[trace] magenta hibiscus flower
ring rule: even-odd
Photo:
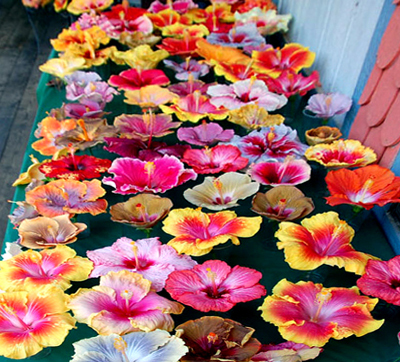
[[[204,120],[201,125],[195,127],[191,127],[181,128],[177,131],[177,136],[180,141],[185,141],[191,144],[201,146],[209,146],[216,143],[220,141],[225,142],[229,141],[234,135],[234,131],[230,129],[224,130],[222,127],[215,123],[206,123]]]
[[[295,185],[303,183],[309,180],[311,176],[311,168],[306,161],[300,159],[299,160],[288,158],[281,162],[262,162],[251,166],[249,172],[253,180],[265,185],[277,186],[280,185]]]
[[[230,143],[240,149],[242,156],[248,158],[250,163],[259,162],[262,160],[282,160],[290,155],[297,157],[303,157],[308,146],[300,142],[296,130],[282,124],[277,126],[266,127],[253,131],[246,136],[242,137],[238,136],[233,137]]]
[[[146,70],[130,69],[122,72],[118,75],[112,75],[109,80],[109,82],[112,86],[117,87],[120,89],[129,90],[136,90],[149,85],[160,85],[160,86],[169,84],[170,82],[168,78],[162,70],[152,69]]]
[[[366,267],[364,275],[359,279],[357,281],[357,285],[363,293],[375,297],[377,297],[389,303],[400,306],[400,256],[396,256],[388,261],[369,260]]]
[[[175,271],[170,274],[167,280],[165,288],[175,300],[192,307],[203,312],[216,311],[226,312],[240,302],[245,302],[260,298],[266,294],[266,289],[258,282],[262,277],[261,273],[255,270],[246,267],[236,266],[232,268],[225,262],[218,260],[208,260],[202,264],[194,266],[193,269],[187,270]]]
[[[186,150],[191,148],[189,145],[183,145],[177,144],[168,146],[165,142],[151,142],[150,146],[149,148],[148,142],[145,142],[139,139],[109,137],[105,139],[107,146],[103,148],[112,153],[115,153],[124,157],[137,158],[143,161],[152,161],[158,158],[161,158],[165,155],[173,156],[179,159],[181,158]]]
[[[199,149],[190,149],[186,151],[183,156],[182,161],[192,167],[196,173],[203,174],[212,174],[222,172],[232,172],[243,169],[248,164],[248,160],[241,156],[241,152],[237,147],[228,145],[219,145],[211,148]]]
[[[145,192],[162,193],[187,181],[197,179],[197,174],[192,170],[185,170],[183,163],[173,156],[165,156],[148,162],[130,158],[121,158],[114,160],[108,172],[114,174],[114,178],[110,177],[105,177],[102,182],[117,189],[113,193],[126,194],[133,194],[141,192]]]
[[[166,279],[170,273],[176,270],[190,269],[198,263],[185,254],[179,255],[175,249],[168,245],[164,245],[160,242],[158,237],[154,238],[142,239],[135,241],[123,236],[110,246],[95,250],[87,251],[87,256],[94,263],[94,267],[90,275],[92,278],[105,275],[111,271],[127,270],[141,274],[144,278],[152,282],[152,288],[156,291],[160,291],[164,288]]]

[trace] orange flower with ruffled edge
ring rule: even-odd
[[[107,201],[99,198],[105,195],[106,191],[102,188],[99,180],[86,181],[66,180],[55,180],[26,192],[26,200],[29,204],[33,205],[40,214],[44,216],[52,217],[65,214],[72,214],[89,213],[95,215],[106,212],[107,205]]]
[[[87,225],[83,223],[72,223],[67,213],[53,218],[44,217],[40,216],[35,218],[27,219],[23,220],[18,228],[18,232],[20,239],[19,244],[28,248],[39,249],[68,244],[75,242],[77,239],[77,235],[87,229]]]
[[[262,217],[237,217],[236,213],[232,211],[223,211],[211,214],[204,213],[199,209],[184,208],[172,210],[163,222],[163,231],[176,237],[167,243],[181,253],[196,256],[201,256],[210,252],[214,246],[225,243],[230,240],[236,245],[240,245],[239,237],[252,237],[259,231]]]
[[[301,69],[310,67],[313,63],[315,58],[315,53],[308,50],[308,48],[296,43],[290,43],[285,45],[282,49],[278,48],[271,48],[264,51],[252,51],[252,57],[255,61],[254,66],[255,69],[262,73],[268,74],[271,78],[278,78],[283,71],[289,70],[297,74]]]
[[[56,139],[61,136],[65,133],[76,128],[77,124],[76,120],[72,119],[58,120],[52,116],[48,116],[39,123],[37,131],[34,133],[37,138],[43,137],[32,144],[32,148],[37,151],[41,154],[45,156],[51,156],[59,151],[65,147],[56,144]]]
[[[0,293],[0,355],[13,359],[24,359],[34,355],[41,351],[43,348],[59,346],[63,343],[70,330],[75,327],[75,319],[67,313],[68,309],[66,305],[68,298],[59,288],[52,286],[39,287],[31,288],[24,291]]]
[[[242,64],[234,63],[216,62],[214,69],[215,74],[219,76],[223,76],[227,80],[233,83],[254,77],[256,79],[260,79],[265,78],[265,75],[258,75],[256,71],[252,67],[254,62],[249,58],[247,62]]]
[[[363,146],[361,142],[357,140],[338,140],[328,144],[320,144],[309,147],[305,153],[305,157],[310,161],[315,161],[326,167],[333,167],[337,168],[350,167],[362,167],[374,162],[377,160],[377,156],[371,148]]]
[[[170,106],[161,105],[160,107],[164,113],[169,114],[175,114],[180,121],[189,121],[193,123],[196,123],[203,118],[207,117],[213,120],[221,120],[226,118],[228,114],[228,110],[221,107],[217,107],[212,104],[207,96],[202,95],[200,91],[196,89],[193,93],[181,98],[174,98],[174,104]]]
[[[79,15],[95,10],[96,12],[100,12],[106,9],[112,5],[114,1],[112,0],[72,0],[69,4],[67,8],[67,11],[75,15]]]
[[[122,51],[114,51],[111,56],[111,59],[118,64],[122,65],[125,64],[132,68],[145,69],[153,69],[157,67],[158,63],[168,57],[169,53],[165,50],[162,49],[154,51],[152,49],[148,44],[138,45],[136,48],[124,52]]]
[[[174,38],[164,38],[161,44],[156,47],[166,50],[170,55],[178,55],[182,57],[197,56],[196,52],[197,48],[197,40],[202,38],[194,37],[185,33],[184,38],[180,39]]]
[[[339,219],[339,215],[335,212],[327,212],[318,214],[306,219],[302,220],[300,225],[290,222],[280,222],[279,229],[274,236],[280,240],[277,244],[278,249],[284,250],[285,256],[285,261],[289,264],[291,268],[299,270],[313,270],[324,264],[341,268],[359,275],[363,275],[368,260],[377,258],[370,255],[357,251],[350,245],[354,235],[354,230],[344,221]]]
[[[41,162],[36,158],[32,155],[30,155],[30,158],[32,163],[28,168],[26,172],[21,173],[19,177],[16,179],[12,185],[14,187],[16,186],[28,184],[34,180],[42,180],[46,177],[39,169],[40,166],[49,161],[50,160],[46,160],[42,162]]]
[[[326,288],[321,284],[301,281],[295,284],[283,279],[273,289],[273,295],[266,298],[260,309],[264,320],[277,326],[280,333],[284,339],[298,343],[303,343],[311,347],[315,346],[320,347],[326,344],[330,338],[341,339],[354,335],[360,337],[375,331],[381,327],[385,320],[374,320],[370,313],[378,302],[378,298],[372,299],[368,297],[359,295],[358,287],[346,288],[335,287]]]
[[[54,0],[53,5],[56,12],[58,12],[62,11],[66,9],[68,4],[68,0]]]
[[[285,119],[282,115],[278,114],[269,114],[266,108],[260,107],[256,104],[248,104],[238,109],[230,110],[229,115],[228,121],[232,123],[237,124],[249,130],[255,130],[259,129],[263,127],[270,127],[282,124]]]
[[[240,50],[235,48],[219,45],[211,44],[204,39],[200,39],[196,41],[197,49],[196,51],[199,56],[205,59],[206,63],[213,65],[218,63],[237,64],[248,64],[252,59],[246,55]]]
[[[369,165],[355,170],[341,169],[328,172],[325,180],[331,195],[326,198],[328,204],[332,206],[343,204],[351,204],[363,207],[368,210],[376,205],[383,206],[389,203],[400,203],[400,177],[396,177],[392,171],[384,167],[377,165]]]
[[[70,281],[82,281],[87,279],[93,267],[93,263],[89,259],[77,256],[75,251],[67,246],[63,245],[59,245],[52,249],[45,249],[39,252],[31,250],[26,251],[6,260],[0,261],[0,289],[10,291],[26,290],[28,288],[37,288],[44,285],[53,285],[63,290],[68,289],[71,285]]]

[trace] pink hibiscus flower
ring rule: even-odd
[[[110,246],[91,251],[87,251],[87,256],[94,264],[94,268],[89,276],[93,278],[105,275],[111,271],[127,270],[141,274],[146,279],[152,281],[152,288],[156,291],[160,291],[164,288],[166,279],[170,273],[176,270],[190,269],[198,263],[185,254],[179,255],[174,248],[168,245],[164,245],[160,242],[158,237],[156,238],[142,239],[135,241],[123,236]]]
[[[309,180],[311,176],[311,168],[306,161],[299,159],[297,160],[289,157],[282,162],[263,162],[251,165],[249,172],[253,180],[265,185],[277,186],[280,185],[297,185],[305,182]]]
[[[253,269],[239,266],[232,268],[224,262],[219,260],[209,260],[201,265],[196,265],[190,270],[175,271],[170,274],[166,283],[166,289],[174,299],[180,302],[203,312],[216,311],[226,312],[240,302],[245,302],[260,298],[266,294],[266,290],[262,285],[257,282],[263,277],[261,273]]]
[[[186,151],[183,156],[182,161],[192,167],[196,173],[203,174],[211,174],[223,172],[233,172],[242,169],[248,165],[248,160],[241,156],[241,152],[237,147],[228,145],[219,145],[211,148],[201,149],[190,149]]]
[[[133,194],[141,192],[145,192],[162,193],[187,181],[197,179],[197,174],[192,170],[185,170],[183,163],[179,161],[176,157],[166,155],[160,158],[148,162],[130,158],[121,158],[114,160],[108,172],[114,174],[114,178],[110,177],[103,178],[103,183],[111,186],[116,189],[113,193],[126,194]]]
[[[214,106],[218,107],[222,106],[230,110],[237,109],[249,104],[256,104],[260,107],[264,108],[268,111],[274,111],[284,106],[287,102],[287,97],[270,92],[263,80],[257,80],[254,78],[238,81],[230,85],[218,85],[210,87],[207,92],[211,97],[210,101]]]
[[[181,128],[177,131],[177,136],[180,141],[185,141],[191,144],[201,146],[209,146],[216,143],[220,141],[225,142],[229,141],[234,135],[234,131],[230,129],[225,131],[222,127],[215,123],[206,123],[204,120],[201,125],[195,127],[191,127]]]
[[[122,72],[118,75],[112,75],[109,80],[109,82],[112,86],[117,87],[120,89],[129,90],[136,90],[149,85],[166,85],[170,82],[168,78],[162,70],[152,69],[146,70],[130,69]]]
[[[357,280],[357,285],[363,293],[375,297],[377,297],[389,303],[400,306],[400,256],[396,256],[388,261],[369,260],[366,267],[364,275]]]
[[[239,148],[242,154],[242,156],[248,158],[250,163],[271,160],[282,160],[290,155],[297,157],[303,157],[308,146],[300,142],[296,130],[295,130],[283,124],[274,126],[262,128],[258,130],[253,131],[246,136],[242,137],[235,135],[229,144],[231,144]]]

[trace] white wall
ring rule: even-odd
[[[323,92],[340,92],[352,97],[361,69],[384,2],[384,0],[277,0],[278,11],[282,14],[292,13],[293,18],[289,26],[289,41],[300,43],[316,53],[316,59],[312,68],[319,71]],[[340,125],[343,119],[338,118],[336,122]]]

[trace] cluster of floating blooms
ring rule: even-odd
[[[329,205],[349,204],[366,209],[400,201],[400,178],[377,164],[374,151],[355,140],[340,140],[341,132],[325,126],[306,133],[310,147],[301,142],[296,131],[284,123],[282,110],[292,98],[304,96],[320,83],[317,70],[307,76],[301,71],[314,63],[315,54],[300,44],[290,43],[278,48],[266,43],[266,35],[287,30],[291,15],[279,15],[270,0],[216,1],[202,10],[191,0],[153,2],[148,10],[130,7],[127,1],[111,7],[112,0],[53,1],[58,11],[65,9],[81,17],[51,42],[59,57],[48,60],[40,69],[55,76],[65,85],[66,103],[50,112],[38,125],[33,149],[44,157],[31,156],[32,164],[15,182],[15,186],[26,185],[25,201],[19,201],[10,219],[19,232],[18,242],[8,244],[0,264],[0,355],[15,359],[27,358],[47,347],[60,346],[77,322],[86,324],[100,335],[74,343],[73,362],[104,361],[305,361],[318,357],[328,340],[364,335],[378,329],[384,323],[370,315],[379,298],[400,306],[399,257],[386,262],[352,248],[354,230],[333,210],[306,218],[314,209],[314,202],[297,187],[311,179],[311,162],[318,162],[329,170],[326,179]],[[243,264],[234,266],[216,258],[199,259],[226,245],[248,245],[261,228],[263,218],[279,223],[275,236],[290,268],[309,271],[326,264],[360,276],[356,288],[327,287],[308,281],[293,283],[282,278],[270,293],[262,283],[262,273]],[[126,199],[109,207],[111,220],[143,230],[148,237],[135,240],[123,236],[104,247],[86,251],[86,257],[78,256],[73,246],[90,226],[80,221],[79,214],[99,215],[108,212],[107,188]],[[254,329],[230,319],[207,315],[175,326],[174,317],[188,307],[203,313],[229,311],[238,304],[259,300],[262,319],[276,326],[285,342],[275,345],[262,343],[253,337]],[[352,102],[335,94],[311,96],[306,110],[323,119],[348,111]],[[108,107],[116,97],[122,97],[128,109],[141,109],[133,114],[110,114]],[[89,68],[111,62],[120,70],[106,81]],[[67,294],[73,283],[99,277],[98,285]],[[230,210],[252,196],[251,217]],[[187,207],[175,207],[169,197],[171,189],[180,190]],[[101,158],[84,154],[102,145],[109,157]],[[24,0],[24,5],[38,8],[52,1]],[[163,236],[151,237],[152,229],[162,221]],[[205,81],[215,77],[220,83]],[[180,143],[169,141],[174,135]]]

